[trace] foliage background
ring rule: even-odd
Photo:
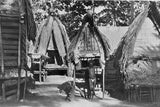
[[[95,0],[94,4],[92,4],[92,1],[90,0],[32,0],[32,6],[35,18],[35,20],[37,24],[41,23],[42,20],[46,19],[50,12],[50,11],[54,12],[57,17],[59,17],[62,22],[66,27],[67,32],[71,40],[77,32],[82,23],[82,20],[84,16],[88,9],[91,9],[93,6],[94,5],[95,10],[94,13],[95,23],[100,26],[128,26],[133,20],[143,9],[144,4],[143,1],[115,1],[111,0],[111,1],[106,0],[102,0],[98,1]]]

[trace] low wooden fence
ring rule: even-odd
[[[129,86],[129,87],[126,92],[127,92],[127,100],[130,102],[160,102],[160,85],[139,85],[141,86],[137,85],[133,85]]]

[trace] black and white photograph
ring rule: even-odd
[[[160,107],[160,0],[0,0],[0,107]]]

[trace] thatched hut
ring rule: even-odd
[[[48,57],[46,61],[46,65],[44,66],[47,71],[57,71],[57,69],[60,73],[63,70],[67,71],[68,67],[65,65],[67,65],[66,61],[66,57],[69,45],[70,45],[69,37],[68,36],[65,27],[61,22],[56,16],[51,16],[51,15],[46,19],[39,25],[36,40],[35,47],[33,52],[35,53],[33,54],[38,54],[42,56],[46,56]]]
[[[27,57],[26,57],[28,49],[27,46],[27,41],[32,40],[34,41],[35,39],[36,30],[33,16],[30,3],[28,0],[1,0],[0,3],[0,54],[1,52],[0,59],[0,68],[1,66],[0,73],[0,96],[5,100],[8,96],[13,95],[17,95],[17,99],[19,99],[21,95],[25,92],[25,88],[24,90],[22,90],[26,85],[23,84],[27,73],[26,74],[27,68]]]
[[[86,14],[83,20],[82,26],[77,34],[73,39],[71,42],[71,45],[69,46],[68,53],[68,57],[70,61],[74,64],[75,68],[76,69],[70,69],[68,73],[70,75],[75,74],[74,77],[75,78],[82,80],[84,80],[80,84],[78,81],[76,82],[79,88],[84,88],[86,87],[83,82],[85,81],[85,74],[86,71],[89,66],[89,61],[93,61],[94,68],[96,75],[97,82],[97,86],[101,86],[98,88],[102,88],[103,87],[104,89],[104,80],[103,82],[105,70],[105,59],[108,57],[110,50],[109,40],[105,37],[105,35],[101,33],[96,25],[94,24],[92,15],[88,14]],[[72,72],[75,71],[75,73]],[[103,92],[104,92],[104,90],[103,88]]]
[[[144,97],[142,93],[144,92],[141,86],[145,86],[147,87],[145,91],[146,91],[147,95],[145,100],[156,101],[157,101],[158,97],[154,94],[157,93],[158,95],[158,88],[154,89],[153,87],[158,86],[160,81],[159,76],[160,78],[159,71],[160,67],[159,66],[159,47],[160,43],[159,34],[159,26],[158,22],[156,18],[159,13],[153,14],[154,9],[153,11],[154,4],[152,3],[148,3],[145,8],[143,12],[139,14],[133,22],[128,28],[127,32],[124,35],[120,41],[117,49],[113,52],[112,57],[108,62],[106,69],[106,88],[107,90],[111,90],[114,92],[118,91],[116,92],[122,91],[125,87],[135,86],[136,84],[138,91],[136,90],[134,94],[136,100],[144,100],[143,97]],[[117,34],[124,33],[122,31]],[[137,87],[139,86],[140,88]],[[149,90],[152,89],[154,90]]]

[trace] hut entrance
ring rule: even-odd
[[[47,50],[47,52],[49,59],[47,61],[48,64],[53,64],[62,65],[63,63],[63,61],[61,57],[58,52],[58,50]]]

